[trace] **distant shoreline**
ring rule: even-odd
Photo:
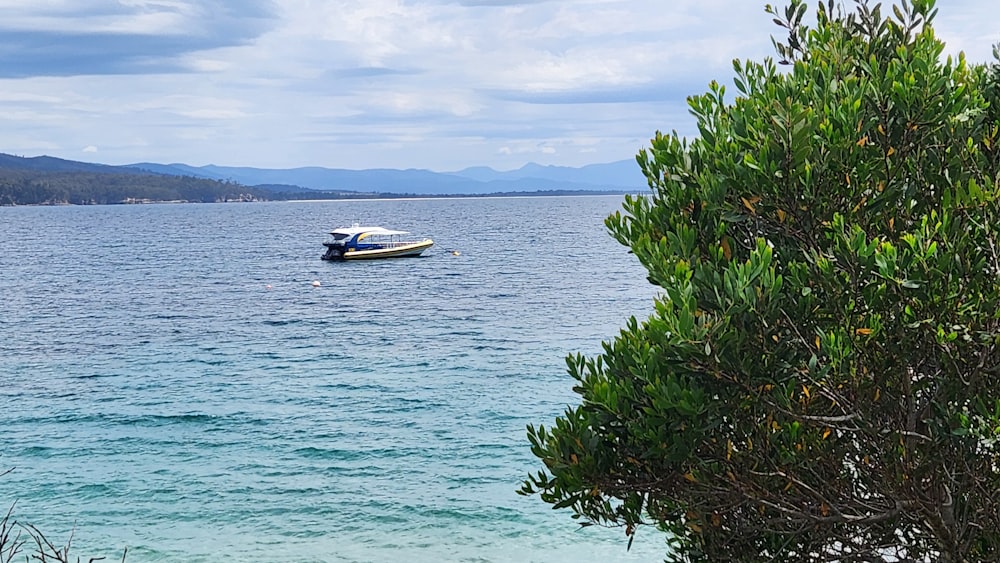
[[[44,156],[27,158],[0,153],[0,206],[23,205],[103,205],[169,202],[192,202],[209,203],[239,201],[385,199],[483,197],[513,197],[614,195],[646,191],[648,182],[631,161],[590,165],[580,168],[527,165],[515,171],[498,172],[487,167],[475,167],[460,171],[444,173],[414,169],[401,170],[387,169],[353,170],[313,167],[285,170],[211,166],[195,167],[180,164],[166,165],[148,163],[125,166],[108,166]]]
[[[278,202],[295,203],[312,203],[330,201],[391,201],[395,200],[408,201],[443,199],[515,199],[520,198],[525,199],[555,197],[604,197],[616,195],[638,195],[638,192],[623,191],[625,192],[576,193],[535,195],[515,194],[478,194],[474,195],[466,194],[444,195],[418,195],[399,197],[346,198],[340,199],[300,199],[278,200],[268,201],[272,203]]]
[[[236,199],[220,201],[159,200],[127,198],[133,201],[93,203],[76,203],[65,201],[34,203],[2,203],[0,207],[89,206],[99,205],[110,206],[124,205],[185,204],[214,204],[296,202],[357,201],[421,200],[442,199],[463,199],[478,198],[483,199],[561,197],[592,197],[618,195],[639,194],[640,190],[544,190],[528,192],[507,192],[476,194],[407,194],[385,193],[363,193],[321,192],[315,195],[330,193],[331,197],[316,197],[312,194],[295,192],[294,196],[313,196],[311,197],[278,197],[246,199]]]

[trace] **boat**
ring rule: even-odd
[[[418,256],[433,245],[433,241],[428,238],[420,240],[405,240],[402,235],[409,235],[407,231],[392,230],[376,226],[362,226],[355,224],[350,227],[340,228],[331,231],[332,240],[323,243],[327,250],[321,259],[328,260],[359,260]]]

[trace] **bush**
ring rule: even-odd
[[[673,561],[984,561],[1000,559],[1000,259],[997,248],[1000,225],[1000,73],[997,65],[969,65],[962,55],[942,60],[943,44],[933,33],[934,0],[894,5],[890,16],[860,0],[854,10],[820,2],[813,28],[801,23],[808,9],[802,0],[793,0],[785,10],[766,8],[789,34],[786,42],[774,41],[781,63],[735,61],[737,99],[727,105],[724,87],[713,82],[706,94],[688,98],[701,135],[690,141],[659,133],[637,158],[653,194],[626,198],[623,210],[606,221],[611,233],[634,253],[663,291],[650,318],[640,323],[634,317],[598,358],[567,358],[581,401],[548,427],[528,427],[530,446],[546,467],[526,480],[520,493],[538,495],[556,508],[568,508],[585,524],[620,525],[630,537],[641,524],[652,523],[667,532]]]

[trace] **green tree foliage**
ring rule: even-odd
[[[113,204],[142,201],[173,201],[206,202],[237,201],[251,199],[268,199],[270,192],[237,184],[199,178],[162,175],[16,169],[0,169],[0,205],[79,204]]]
[[[946,58],[932,28],[934,0],[903,1],[886,15],[863,0],[849,7],[820,2],[812,26],[804,25],[805,3],[795,0],[786,9],[766,8],[789,35],[775,45],[782,63],[734,61],[737,98],[727,105],[723,86],[713,83],[706,94],[688,98],[701,135],[692,141],[658,133],[637,159],[653,191],[649,197],[632,197],[606,223],[617,240],[629,246],[662,291],[648,320],[632,320],[598,357],[573,356],[566,360],[582,401],[548,427],[528,427],[532,451],[546,466],[521,487],[588,524],[624,526],[629,536],[643,523],[665,530],[674,561],[1000,561],[1000,262],[999,97],[998,65],[968,65],[963,56]]]

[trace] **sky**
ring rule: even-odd
[[[413,168],[448,171],[479,165],[507,171],[531,162],[544,165],[577,166],[631,159],[658,130],[694,137],[694,119],[687,113],[686,96],[705,92],[711,79],[732,87],[733,58],[761,60],[773,54],[771,36],[782,37],[761,2],[749,0],[0,0],[0,152],[25,156],[47,155],[108,165],[146,162],[258,167]],[[972,62],[992,61],[992,45],[1000,40],[1000,13],[993,0],[939,0],[935,30],[952,55],[962,50]]]

